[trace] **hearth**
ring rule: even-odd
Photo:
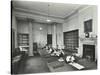
[[[96,60],[95,59],[95,45],[91,45],[83,44],[83,58],[86,58],[92,61]]]

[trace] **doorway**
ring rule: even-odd
[[[47,43],[48,45],[52,45],[52,34],[47,34]]]

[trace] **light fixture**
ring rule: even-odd
[[[51,20],[49,18],[50,14],[49,13],[49,9],[50,5],[48,3],[48,15],[46,20],[47,22],[51,22]]]
[[[51,20],[49,19],[45,20],[48,22],[51,22]]]
[[[42,27],[38,28],[41,30],[42,30]]]

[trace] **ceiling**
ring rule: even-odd
[[[48,9],[49,11],[49,16],[53,18],[56,18],[63,19],[67,17],[76,11],[83,7],[84,7],[84,5],[74,4],[69,4],[55,3],[51,3],[41,2],[27,1],[13,1],[13,7],[18,10],[30,12],[29,13],[37,14],[35,15],[40,15],[46,17],[47,17],[48,13]],[[48,6],[49,3],[49,8]]]

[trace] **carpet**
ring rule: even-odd
[[[65,63],[65,62],[54,61],[54,62],[47,63],[48,66],[51,72],[61,72],[72,71],[77,70],[75,69],[71,66],[70,65]]]
[[[37,73],[41,73],[50,72],[48,67],[46,63],[43,59],[44,58],[38,57],[29,57],[26,61],[21,64],[25,64],[22,66],[21,67],[18,73],[19,74],[24,74]]]

